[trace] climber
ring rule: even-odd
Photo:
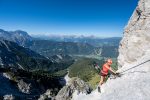
[[[102,84],[103,84],[105,79],[108,74],[108,71],[110,71],[114,74],[117,75],[118,73],[114,71],[111,67],[112,63],[112,60],[110,59],[108,59],[106,63],[102,66],[102,68],[100,72],[100,76],[101,76],[98,88],[98,92],[101,92],[100,88]]]

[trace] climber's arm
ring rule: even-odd
[[[105,67],[113,73],[116,74],[116,72],[110,67],[107,66]]]

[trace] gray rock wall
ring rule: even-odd
[[[129,64],[136,61],[143,56],[148,52],[150,52],[150,0],[140,0],[137,7],[134,12],[127,25],[125,28],[124,33],[123,39],[121,41],[119,48],[119,53],[118,62],[119,66],[122,66],[127,63]]]
[[[150,100],[150,0],[140,0],[138,4],[138,5],[129,21],[127,26],[125,27],[123,39],[121,41],[119,49],[119,53],[118,62],[120,66],[123,66],[117,71],[121,73],[121,77],[117,77],[116,79],[109,79],[106,83],[101,86],[101,89],[102,93],[98,93],[97,90],[93,91],[90,95],[79,94],[81,95],[75,95],[72,100]]]

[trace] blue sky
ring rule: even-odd
[[[92,35],[105,37],[118,36],[122,36],[124,27],[127,23],[135,8],[137,4],[138,0],[0,0],[0,28],[6,30],[10,31],[13,30],[18,30],[18,29],[26,31],[30,34],[34,34],[35,35],[39,34],[41,35],[45,34],[49,34],[64,35],[62,34],[71,35],[75,35],[73,34],[82,35]]]

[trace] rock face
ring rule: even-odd
[[[39,100],[46,100],[54,97],[59,91],[62,87],[63,85],[59,82],[61,78],[57,77],[49,77],[45,75],[44,76],[31,72],[29,72],[21,70],[17,70],[17,72],[10,71],[6,70],[8,71],[4,73],[3,74],[2,69],[0,69],[0,100],[13,100],[13,98],[15,98],[14,100],[38,100],[39,97]],[[44,95],[41,95],[42,94]]]
[[[30,44],[30,42],[34,39],[29,35],[28,34],[28,33],[24,31],[19,30],[13,31],[5,31],[1,29],[0,30],[0,37],[1,37],[5,39],[16,43],[22,46],[26,46],[26,45]]]
[[[19,90],[23,93],[29,94],[30,92],[31,84],[30,83],[28,84],[21,79],[21,81],[20,79],[18,83],[17,83]]]
[[[11,95],[5,95],[4,98],[4,100],[16,100],[14,99],[16,98]]]
[[[122,39],[120,44],[119,51],[118,64],[120,65],[120,69],[118,70],[122,75],[122,76],[115,79],[109,79],[106,83],[102,85],[101,89],[102,93],[98,94],[97,90],[93,91],[90,95],[87,95],[81,94],[77,96],[75,95],[72,100],[81,100],[79,99],[86,100],[149,100],[150,96],[150,86],[149,82],[150,78],[150,32],[150,0],[140,0],[137,7],[134,12],[128,24],[125,29],[123,39]]]
[[[119,49],[119,53],[118,62],[120,66],[122,66],[127,63],[131,63],[136,61],[143,56],[146,55],[147,52],[150,52],[150,20],[150,0],[140,0],[137,7],[134,12],[127,26],[125,27],[123,39],[121,41]]]
[[[51,94],[51,90],[47,89],[49,90],[45,91],[47,92],[39,96],[41,97],[37,100],[50,100],[54,97],[51,97],[52,93]]]
[[[91,91],[91,89],[85,82],[78,78],[76,78],[72,80],[73,81],[69,83],[71,84],[65,86],[60,90],[55,99],[58,100],[71,100],[74,93],[77,92],[78,94],[81,93],[89,94]]]
[[[17,82],[17,86],[20,92],[28,94],[30,94],[31,87],[31,83],[28,83],[26,82],[22,79],[18,80],[17,78],[14,78],[14,75],[9,73],[3,73],[3,76],[8,79],[12,81],[13,81]]]

